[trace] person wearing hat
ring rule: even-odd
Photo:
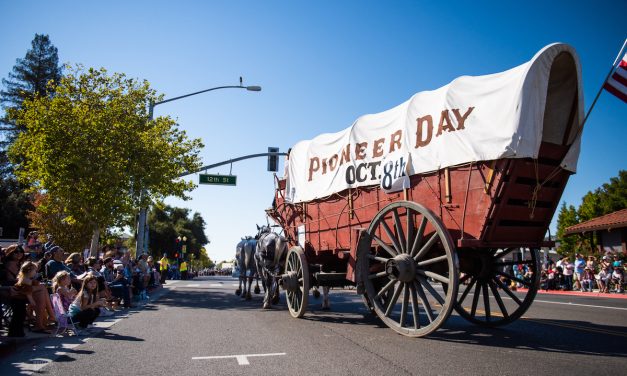
[[[595,279],[595,275],[593,271],[590,267],[586,266],[582,275],[581,285],[582,285],[581,291],[587,291],[592,292],[593,290],[593,284]]]
[[[1,281],[3,286],[13,286],[17,281],[17,277],[21,266],[25,259],[25,253],[23,248],[20,245],[14,244],[5,249],[5,257],[3,262],[5,271],[3,280]]]

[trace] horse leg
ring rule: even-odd
[[[265,290],[264,297],[264,301],[263,308],[266,309],[270,309],[271,307],[271,301],[270,303],[271,297],[270,298],[271,293],[269,287]],[[266,276],[262,279],[262,281],[265,286],[269,286],[271,283],[271,281],[270,277]]]
[[[322,306],[322,310],[330,310],[329,293],[330,287],[328,286],[323,286],[323,295]]]
[[[274,282],[272,285],[273,294],[272,299],[272,304],[278,304],[280,300],[279,285],[278,281],[274,281]]]
[[[239,280],[239,287],[240,288],[236,289],[235,293],[237,296],[241,296],[240,295],[242,291],[242,279],[240,275]]]
[[[252,281],[252,277],[248,277],[248,286],[246,290],[246,300],[250,300],[252,299],[251,292]]]

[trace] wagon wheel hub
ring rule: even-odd
[[[290,271],[281,276],[281,280],[280,282],[282,287],[286,290],[292,292],[298,291],[300,287],[299,284],[298,276],[296,271]]]
[[[416,265],[414,259],[410,255],[406,254],[399,254],[386,262],[386,273],[392,278],[402,282],[409,282],[413,281],[416,275]]]

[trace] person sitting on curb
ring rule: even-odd
[[[591,268],[586,266],[582,275],[581,283],[582,287],[581,286],[581,291],[587,291],[592,292],[593,290],[593,285],[595,280],[595,276],[593,270],[592,272]]]
[[[78,327],[84,329],[93,323],[100,314],[100,310],[105,304],[104,300],[98,298],[98,286],[96,277],[92,275],[89,275],[84,278],[81,289],[69,308],[69,315],[79,322]]]
[[[125,308],[133,307],[131,304],[130,287],[128,282],[125,278],[121,269],[122,265],[121,263],[116,263],[111,257],[104,259],[104,265],[101,271],[103,275],[108,288],[110,289],[113,296],[118,298],[123,299]],[[120,268],[116,268],[115,265],[119,265]]]
[[[618,293],[622,293],[624,292],[623,287],[624,276],[622,268],[619,266],[615,266],[611,276],[612,282],[614,285],[614,291]]]

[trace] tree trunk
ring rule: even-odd
[[[98,227],[96,227],[93,232],[91,241],[90,250],[90,257],[98,257],[99,239],[99,235],[100,231]]]

